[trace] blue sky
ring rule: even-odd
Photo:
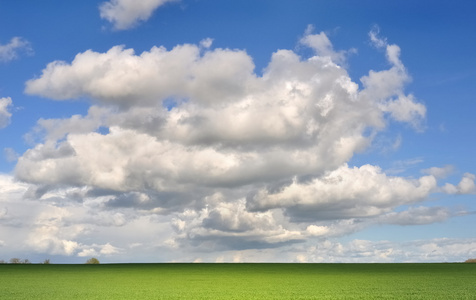
[[[474,2],[470,1],[277,1],[145,0],[140,2],[128,0],[92,1],[0,1],[0,163],[0,261],[20,256],[37,263],[49,257],[52,262],[81,263],[94,256],[105,262],[233,261],[268,262],[401,262],[461,261],[476,256],[475,217],[474,119],[476,79]]]

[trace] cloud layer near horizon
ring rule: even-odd
[[[372,70],[357,83],[352,80],[344,67],[345,51],[335,51],[325,33],[314,34],[308,30],[300,43],[314,51],[314,55],[305,58],[290,50],[277,50],[260,76],[256,73],[253,59],[243,50],[213,49],[209,38],[199,45],[183,44],[168,50],[163,47],[155,47],[138,55],[132,50],[117,46],[102,54],[89,50],[78,54],[71,63],[56,61],[48,64],[40,76],[26,82],[26,93],[60,101],[78,98],[90,98],[91,106],[87,115],[61,119],[41,119],[34,133],[41,141],[19,158],[15,170],[15,177],[29,186],[22,188],[26,199],[37,199],[48,206],[35,217],[37,224],[30,234],[28,245],[37,251],[66,255],[115,254],[137,245],[112,235],[110,241],[91,241],[91,231],[111,234],[110,227],[122,227],[127,234],[148,226],[157,228],[155,244],[171,249],[236,250],[276,248],[349,234],[375,224],[417,225],[443,221],[455,215],[451,210],[437,207],[414,207],[436,192],[462,194],[475,192],[474,175],[466,174],[459,185],[438,185],[443,169],[433,168],[420,178],[407,178],[387,175],[377,166],[352,167],[347,164],[354,155],[370,147],[375,136],[384,131],[390,121],[405,123],[420,131],[427,109],[403,89],[410,78],[399,57],[400,47],[389,44],[372,32],[371,41],[384,50],[390,68],[379,71]],[[2,218],[12,220],[7,206]],[[396,213],[396,207],[410,207]]]

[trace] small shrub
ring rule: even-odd
[[[95,258],[90,258],[92,259],[88,259],[86,262],[86,264],[100,264],[99,260]]]
[[[50,264],[50,259],[45,259],[43,262],[43,264]]]
[[[467,263],[476,263],[476,258],[470,258],[472,259],[468,259],[464,262]]]

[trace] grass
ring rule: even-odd
[[[0,265],[0,299],[476,299],[476,264],[453,264],[114,264],[92,265]]]

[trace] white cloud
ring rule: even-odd
[[[34,130],[36,134],[43,133],[47,135],[47,139],[52,140],[58,140],[64,138],[67,134],[76,133],[87,133],[98,130],[103,123],[102,119],[109,110],[101,107],[93,106],[89,110],[87,116],[74,115],[67,119],[39,119]]]
[[[475,182],[476,176],[473,174],[469,173],[465,173],[462,179],[458,185],[459,193],[464,194],[476,193],[476,186],[474,180]]]
[[[157,8],[169,2],[174,2],[178,0],[143,0],[139,1],[131,0],[110,0],[110,1],[102,3],[99,8],[101,18],[111,22],[116,30],[123,30],[132,28],[141,22],[149,19]]]
[[[476,186],[475,181],[476,177],[474,174],[468,173],[464,173],[463,177],[457,186],[453,185],[454,184],[447,183],[442,187],[442,191],[449,194],[474,194],[476,191]]]
[[[450,165],[447,165],[443,167],[433,167],[426,169],[422,170],[423,173],[426,174],[435,176],[437,178],[444,178],[446,177],[454,171],[454,166]]]
[[[64,62],[56,61],[49,64],[40,78],[28,81],[26,85],[26,92],[30,94],[36,94],[58,100],[62,100],[87,96],[107,104],[119,105],[124,107],[139,106],[154,106],[169,98],[183,99],[193,97],[195,101],[214,103],[242,96],[254,78],[252,73],[254,66],[251,58],[244,51],[223,49],[218,49],[207,51],[201,56],[200,46],[184,44],[176,47],[169,51],[162,47],[154,47],[149,51],[137,56],[132,49],[125,49],[121,46],[112,47],[107,53],[99,53],[89,50],[83,53],[78,54],[70,65]]]
[[[28,54],[31,54],[33,50],[32,49],[29,42],[26,40],[20,37],[13,37],[10,41],[9,43],[4,45],[0,44],[0,62],[7,62],[15,59],[18,58],[18,52],[24,51]]]
[[[364,76],[361,80],[365,87],[373,94],[384,99],[390,96],[387,92],[401,90],[403,84],[411,80],[400,58],[400,46],[393,44],[388,44],[387,40],[378,36],[380,29],[376,26],[370,31],[369,36],[373,45],[379,48],[385,48],[386,52],[386,57],[388,61],[392,66],[389,70],[375,73],[371,71],[368,76]],[[385,101],[382,105],[381,109],[391,115],[394,120],[409,123],[418,130],[422,130],[422,123],[426,114],[426,108],[423,104],[416,102],[413,95],[406,95],[396,91],[393,97],[390,101]]]
[[[412,95],[407,96],[400,96],[396,99],[387,103],[383,109],[384,111],[388,111],[392,116],[394,120],[402,122],[407,122],[414,126],[417,129],[421,129],[421,123],[426,114],[426,108],[423,104],[415,102]]]
[[[327,36],[324,32],[317,34],[313,34],[314,28],[313,26],[309,25],[306,30],[304,37],[300,41],[301,44],[306,46],[314,50],[317,55],[323,57],[327,57],[336,63],[341,64],[345,63],[346,55],[346,51],[335,51],[331,42]]]
[[[107,243],[107,244],[101,246],[100,253],[106,255],[110,255],[115,254],[120,252],[120,249],[111,245],[112,244]]]
[[[94,245],[84,247],[77,255],[80,257],[90,257],[101,256],[103,255],[108,256],[120,253],[122,249],[115,247],[108,243],[107,243],[103,245],[99,245],[93,244]]]
[[[427,198],[430,193],[436,189],[437,185],[435,178],[431,176],[422,177],[417,180],[410,180],[399,177],[390,177],[385,174],[377,167],[369,165],[365,165],[359,168],[343,166],[324,176],[316,178],[308,182],[301,183],[295,180],[290,185],[282,187],[279,191],[275,192],[264,189],[249,197],[248,208],[257,211],[283,207],[288,215],[297,220],[319,220],[367,217],[380,215],[400,205],[417,202]]]
[[[72,214],[65,208],[51,206],[46,210],[42,211],[36,218],[34,222],[35,228],[31,233],[26,243],[36,251],[46,253],[66,255],[71,255],[75,253],[79,246],[77,242],[72,240],[84,229],[79,225],[63,227],[63,220]]]
[[[9,109],[12,105],[12,101],[10,97],[2,98],[0,98],[0,129],[4,128],[10,124],[10,120],[12,115]]]
[[[94,257],[99,255],[99,254],[96,249],[92,248],[87,248],[89,249],[83,249],[80,253],[79,251],[78,256],[83,257]]]
[[[200,45],[201,47],[206,49],[210,48],[213,42],[213,39],[209,38],[205,38],[207,39],[204,39],[200,41]]]
[[[379,48],[383,48],[387,46],[388,45],[387,40],[386,38],[382,38],[378,36],[380,31],[380,28],[377,26],[373,26],[372,30],[369,32],[369,36],[371,41],[373,45]]]
[[[15,181],[12,176],[4,174],[0,174],[0,201],[8,201],[10,198],[15,199],[21,198],[21,196],[26,190],[28,186],[26,184]]]
[[[329,228],[326,226],[309,225],[306,229],[307,232],[312,236],[322,236],[326,235],[329,231]]]

